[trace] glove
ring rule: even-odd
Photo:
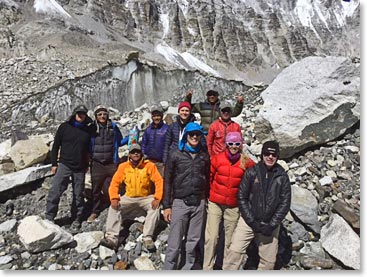
[[[260,228],[260,232],[265,236],[271,236],[273,231],[275,228],[275,227],[269,224],[261,224]]]
[[[252,229],[254,233],[261,233],[260,227],[260,223],[257,221],[253,221],[252,223],[248,224]]]

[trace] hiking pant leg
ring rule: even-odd
[[[204,223],[203,219],[205,215],[205,204],[206,200],[202,199],[199,206],[195,207],[196,206],[190,206],[190,218],[188,224],[188,228],[186,246],[186,262],[182,269],[185,270],[191,270],[195,262],[196,256],[196,248],[199,242],[202,237]]]
[[[275,265],[278,248],[278,239],[280,227],[279,225],[273,232],[271,236],[264,236],[260,234],[257,237],[257,238],[259,242],[259,255],[260,259],[258,269],[261,270],[273,270]]]
[[[204,255],[203,270],[212,270],[215,262],[215,255],[218,239],[220,223],[222,219],[222,210],[220,206],[214,202],[208,201],[208,206],[207,219],[205,229],[205,236]]]
[[[247,225],[241,216],[238,221],[237,225],[232,236],[231,243],[227,251],[227,254],[224,259],[223,264],[223,270],[236,270],[240,269],[240,267],[243,261],[248,247],[250,243],[254,237],[253,229]]]
[[[46,211],[45,215],[47,219],[52,220],[56,217],[61,196],[64,193],[68,186],[70,179],[71,174],[72,176],[72,170],[60,163],[57,168],[57,170],[55,176],[53,177],[52,184],[47,197]]]
[[[232,236],[237,225],[240,216],[239,209],[238,207],[232,208],[228,207],[224,209],[224,231],[225,237],[224,252],[224,256],[226,256],[227,252],[232,240]]]
[[[102,189],[106,176],[106,174],[104,166],[100,163],[94,161],[92,162],[91,171],[92,192],[92,213],[100,214],[98,213],[100,212],[99,208],[101,204],[102,195],[101,193]]]
[[[85,176],[85,172],[83,171],[81,172],[73,172],[72,177],[73,198],[72,203],[71,212],[72,218],[79,220],[81,222],[83,217],[84,209],[85,205],[84,200]]]
[[[143,239],[148,237],[152,238],[156,227],[157,227],[159,219],[160,213],[160,207],[154,210],[152,207],[152,202],[154,199],[154,195],[150,195],[146,197],[141,197],[140,203],[140,207],[144,209],[146,212],[146,216],[143,229]]]
[[[172,206],[172,215],[170,225],[170,231],[167,242],[166,256],[163,270],[172,270],[177,269],[178,263],[178,259],[181,249],[182,240],[186,233],[190,210],[188,206],[180,199],[174,199]]]

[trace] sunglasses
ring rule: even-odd
[[[224,108],[226,109],[222,109],[221,112],[224,113],[231,113],[231,110],[228,108]]]
[[[142,152],[138,150],[134,150],[129,153],[135,155],[137,154],[141,154]]]
[[[276,159],[277,155],[276,153],[265,152],[263,155],[267,157],[270,156],[275,157]]]
[[[211,92],[212,93],[208,93],[207,96],[216,96],[216,94]]]
[[[227,145],[230,146],[236,146],[238,147],[242,144],[240,142],[227,142]]]
[[[202,133],[198,131],[196,132],[190,132],[187,134],[191,137],[197,136],[198,137],[202,136]]]
[[[108,116],[108,113],[104,112],[99,112],[101,113],[97,113],[97,116],[100,116],[98,117],[103,116]]]

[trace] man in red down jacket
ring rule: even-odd
[[[207,219],[205,231],[204,259],[203,270],[212,270],[214,266],[220,225],[222,218],[224,219],[225,245],[224,256],[232,238],[232,234],[237,224],[240,215],[237,200],[238,188],[246,169],[255,165],[255,162],[244,154],[241,154],[243,145],[241,132],[229,132],[225,139],[225,151],[211,157],[210,184],[210,191],[207,212]]]
[[[207,143],[208,151],[210,156],[220,153],[226,150],[226,146],[225,141],[226,135],[230,132],[239,132],[241,135],[241,128],[239,124],[235,122],[231,119],[232,107],[230,103],[226,102],[222,102],[220,105],[220,117],[210,125],[207,137]]]

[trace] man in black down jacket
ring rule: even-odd
[[[277,162],[279,155],[279,144],[275,141],[268,141],[263,144],[261,155],[261,161],[251,168],[247,170],[242,179],[238,193],[238,202],[241,215],[238,224],[232,237],[232,241],[223,263],[223,270],[238,270],[243,262],[246,250],[253,238],[257,240],[259,248],[259,254],[260,260],[258,270],[269,270],[274,269],[278,247],[278,237],[281,223],[290,209],[291,197],[291,188],[289,178],[285,171]]]
[[[68,186],[70,178],[72,179],[73,197],[71,211],[71,216],[74,221],[71,226],[71,231],[78,231],[81,225],[84,208],[84,197],[85,175],[89,165],[89,161],[90,157],[89,152],[92,119],[87,114],[88,110],[84,105],[80,105],[75,108],[71,117],[65,122],[60,125],[56,133],[51,153],[52,173],[56,175],[53,177],[52,184],[47,199],[45,218],[53,222],[56,217],[61,196]],[[58,153],[60,149],[60,156],[58,161]]]

